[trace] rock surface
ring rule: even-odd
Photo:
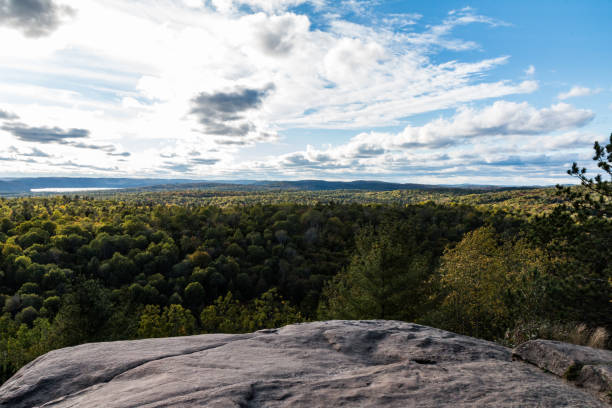
[[[505,407],[531,406],[546,407],[607,407],[597,397],[552,374],[525,362],[513,361],[511,350],[493,343],[419,325],[393,321],[329,321],[294,325],[242,335],[212,335],[89,344],[52,351],[24,367],[0,388],[0,407],[238,407],[438,407],[443,406],[466,407],[486,406]]]
[[[574,381],[577,385],[604,394],[612,392],[612,351],[596,349],[548,340],[533,340],[520,345],[512,351],[514,358],[528,362],[553,373],[570,381]]]

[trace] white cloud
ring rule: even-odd
[[[594,118],[592,111],[577,109],[568,104],[560,103],[547,108],[537,109],[526,103],[498,101],[482,109],[462,108],[450,119],[438,118],[418,127],[408,126],[400,133],[384,133],[378,132],[360,133],[344,144],[319,149],[308,145],[306,150],[290,153],[270,160],[262,165],[269,170],[297,174],[301,171],[319,171],[328,175],[341,174],[393,174],[413,168],[442,170],[466,164],[466,159],[474,165],[483,166],[536,166],[542,157],[549,157],[551,151],[573,150],[590,146],[594,135],[588,133],[572,131],[560,134],[555,132],[584,126]],[[449,145],[470,147],[467,156],[464,149],[448,149]],[[540,164],[555,166],[560,165],[556,160]],[[500,150],[499,145],[507,146]],[[566,153],[554,153],[558,156]]]
[[[110,156],[103,151],[63,145],[45,145],[45,156],[28,156],[37,162],[18,169],[26,173],[97,171],[104,174],[146,175],[185,174],[209,178],[244,173],[283,174],[284,169],[324,168],[333,173],[370,171],[378,175],[401,170],[406,162],[424,163],[436,155],[410,153],[411,146],[438,146],[487,135],[533,135],[585,124],[593,115],[562,103],[540,110],[523,103],[499,102],[483,109],[459,108],[469,103],[537,91],[537,81],[513,81],[488,74],[511,60],[509,56],[474,54],[467,63],[458,58],[449,61],[437,53],[442,50],[479,50],[479,43],[453,35],[456,27],[479,23],[492,27],[506,24],[466,9],[453,12],[437,25],[415,27],[421,15],[395,15],[375,24],[358,24],[343,19],[341,14],[327,15],[326,29],[314,28],[312,18],[289,11],[307,0],[217,0],[210,2],[195,0],[132,0],[64,0],[78,12],[47,37],[33,41],[13,29],[0,28],[0,35],[8,45],[0,48],[0,67],[20,73],[17,80],[0,78],[2,109],[15,114],[30,128],[89,129],[88,145],[113,145],[116,153],[130,152],[132,156]],[[355,129],[359,134],[347,143],[329,149],[295,146],[294,153],[263,162],[237,159],[246,145],[255,151],[262,144],[277,143],[289,128]],[[211,98],[264,89],[271,90],[245,109],[233,109],[235,115],[223,123],[247,125],[249,131],[221,137],[219,127],[193,113],[193,99],[203,94]],[[404,126],[411,115],[458,108],[456,116],[418,127],[409,126],[396,135],[369,131],[380,126]],[[0,136],[23,152],[34,152],[35,144],[18,139],[0,130]],[[0,173],[13,168],[0,161]],[[321,9],[324,0],[308,2]],[[351,1],[337,7],[351,7]],[[248,5],[255,13],[243,11]]]
[[[437,119],[420,126],[408,126],[402,131],[396,134],[375,132],[361,133],[354,137],[346,144],[322,150],[318,150],[311,147],[304,152],[292,153],[288,158],[304,157],[310,164],[318,162],[341,162],[384,155],[389,152],[415,149],[420,147],[435,148],[440,146],[458,144],[477,138],[501,136],[532,136],[545,134],[556,131],[584,126],[593,119],[594,115],[590,110],[577,109],[565,103],[560,103],[549,108],[536,109],[525,102],[521,103],[498,101],[480,110],[469,108],[462,108],[450,119]],[[566,135],[564,143],[568,144],[572,140],[577,140],[575,135]],[[571,136],[575,138],[567,140]]]
[[[503,21],[474,13],[473,9],[468,7],[458,10],[454,10],[448,13],[448,17],[440,25],[435,25],[424,35],[414,35],[415,44],[427,44],[441,47],[456,51],[463,51],[471,49],[476,49],[480,47],[478,44],[472,41],[467,41],[455,38],[448,38],[454,28],[476,23],[485,24],[493,27],[502,26],[508,26],[509,24]]]
[[[601,89],[592,89],[587,87],[577,86],[573,86],[569,91],[559,94],[558,97],[559,99],[564,100],[569,98],[585,96],[597,94],[601,92]]]
[[[404,150],[360,159],[338,158],[334,157],[334,152],[324,150],[320,151],[312,147],[304,151],[289,154],[273,160],[246,163],[239,171],[261,178],[274,178],[278,179],[320,177],[333,180],[377,179],[434,184],[447,183],[453,184],[464,183],[474,184],[478,183],[514,185],[527,184],[554,184],[567,177],[565,171],[577,157],[588,160],[588,154],[578,154],[572,150],[548,152],[540,149],[530,151],[525,149],[507,151],[495,145],[474,145],[467,151],[446,152],[442,151],[420,151]]]
[[[535,65],[531,65],[525,70],[525,74],[530,76],[535,74],[536,70],[534,66]]]
[[[594,116],[592,111],[580,109],[576,109],[570,105],[563,103],[553,105],[549,108],[536,109],[525,102],[521,103],[498,101],[489,106],[480,110],[469,108],[462,108],[451,120],[439,119],[431,122],[421,127],[408,127],[395,138],[394,144],[399,146],[422,145],[439,145],[452,144],[462,139],[484,136],[529,135],[537,135],[559,130],[583,126],[591,121]]]
[[[543,135],[536,137],[525,143],[521,143],[520,146],[515,148],[517,152],[542,151],[560,151],[564,150],[575,151],[583,149],[589,149],[593,146],[593,141],[598,139],[599,135],[589,132],[573,130],[568,132]]]
[[[381,45],[374,41],[365,42],[359,39],[351,38],[342,38],[328,51],[323,60],[322,72],[327,80],[341,86],[343,85],[348,86],[356,82],[361,83],[369,79],[371,74],[375,73],[377,69],[383,69],[382,64],[390,58]]]
[[[454,61],[438,63],[431,62],[429,47],[470,48],[450,36],[453,27],[472,23],[498,24],[492,20],[465,10],[451,15],[441,24],[421,33],[398,34],[337,20],[332,21],[331,32],[312,30],[308,16],[284,12],[278,15],[254,14],[219,14],[203,8],[195,10],[170,1],[161,1],[148,5],[144,14],[142,1],[129,2],[80,0],[71,4],[78,9],[78,19],[61,27],[40,50],[19,51],[33,43],[23,39],[14,41],[14,48],[0,50],[0,64],[19,65],[20,72],[33,74],[42,70],[61,77],[77,78],[82,87],[93,88],[92,83],[104,81],[105,89],[92,89],[92,93],[104,91],[119,102],[114,107],[110,101],[86,99],[81,91],[63,90],[66,109],[62,116],[68,120],[87,115],[80,108],[85,106],[106,116],[105,124],[100,128],[91,126],[93,135],[104,132],[106,138],[167,137],[193,138],[198,125],[188,114],[192,98],[200,92],[215,92],[237,86],[253,88],[273,83],[277,89],[248,120],[265,123],[266,134],[291,126],[342,127],[362,127],[388,125],[405,116],[453,106],[467,101],[535,91],[536,82],[513,83],[506,81],[486,82],[479,78],[481,74],[507,62],[507,56],[468,63]],[[277,12],[301,1],[245,1],[253,7]],[[113,30],[107,30],[108,21],[113,21]]]

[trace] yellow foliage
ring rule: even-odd
[[[500,243],[493,228],[483,227],[467,234],[455,248],[446,250],[443,256],[439,274],[439,284],[445,296],[442,301],[443,321],[447,328],[460,332],[490,338],[495,337],[517,317],[522,317],[526,314],[535,312],[540,301],[538,293],[540,273],[545,269],[545,261],[541,252],[531,248],[523,241]]]

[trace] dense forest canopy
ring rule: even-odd
[[[532,336],[555,335],[554,331],[580,322],[585,328],[612,327],[612,267],[610,263],[612,229],[609,182],[601,178],[590,179],[576,167],[570,173],[581,178],[582,186],[571,188],[470,192],[405,190],[373,192],[356,191],[212,192],[200,190],[85,196],[53,196],[0,199],[0,375],[4,381],[26,362],[51,349],[93,341],[181,335],[205,332],[242,332],[307,320],[335,318],[378,318],[416,321],[509,344]],[[596,148],[599,167],[608,174],[612,144]]]

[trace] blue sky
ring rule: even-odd
[[[368,179],[439,184],[472,183],[519,185],[570,183],[565,171],[574,160],[589,166],[593,140],[604,140],[612,130],[612,80],[609,75],[612,1],[533,1],[211,0],[0,0],[0,177],[41,176],[167,177],[205,179],[318,179],[341,180]]]

